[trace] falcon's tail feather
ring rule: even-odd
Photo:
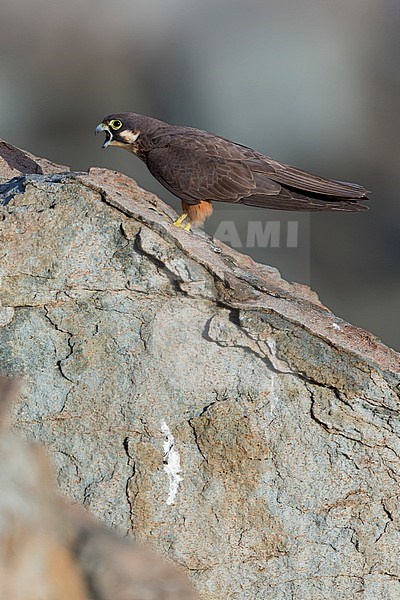
[[[324,211],[347,212],[360,212],[370,209],[367,205],[363,204],[357,199],[342,198],[309,193],[305,195],[282,188],[282,192],[276,195],[253,195],[248,197],[242,198],[240,202],[246,205],[263,208],[268,208],[281,210],[296,211],[302,210],[307,211]]]
[[[269,178],[281,184],[286,188],[287,187],[304,192],[310,192],[314,194],[320,194],[336,198],[359,199],[364,197],[370,192],[361,185],[354,183],[335,180],[324,178],[290,166],[285,165],[284,168],[276,169],[275,172],[267,174]]]

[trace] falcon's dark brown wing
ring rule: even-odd
[[[185,128],[176,128],[173,136],[169,137],[167,146],[152,149],[147,155],[146,162],[151,173],[170,191],[186,202],[195,204],[202,200],[215,200],[283,210],[311,210],[360,211],[368,208],[357,201],[365,198],[367,191],[359,185],[326,179],[278,162],[249,148],[200,130]]]
[[[212,200],[232,202],[240,202],[241,198],[250,196],[256,188],[256,184],[250,168],[243,161],[219,159],[192,148],[167,147],[155,149],[149,152],[146,163],[151,173],[168,189],[180,198],[189,203],[196,203],[202,200]],[[279,193],[281,186],[271,180],[265,179],[265,193]]]

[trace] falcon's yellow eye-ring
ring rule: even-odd
[[[112,129],[117,130],[121,128],[122,126],[122,121],[121,121],[117,119],[110,121],[110,125]]]

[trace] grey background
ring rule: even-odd
[[[119,149],[100,150],[101,141],[93,136],[93,128],[108,113],[129,110],[152,115],[173,122],[207,129],[255,148],[278,159],[332,178],[360,182],[373,192],[369,213],[350,215],[284,213],[218,205],[206,228],[213,235],[221,221],[233,220],[244,244],[243,250],[258,260],[277,266],[288,280],[309,282],[327,306],[340,316],[373,332],[390,346],[400,348],[399,283],[399,175],[398,158],[400,82],[399,49],[400,6],[397,0],[338,0],[332,2],[305,0],[158,0],[74,1],[15,0],[3,3],[0,27],[0,136],[13,143],[80,171],[95,164],[121,170],[178,207],[180,203],[155,182],[141,163]],[[300,247],[280,248],[245,248],[247,221],[283,221],[299,219]]]

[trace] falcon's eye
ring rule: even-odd
[[[123,122],[117,119],[116,119],[111,121],[110,120],[110,125],[112,129],[117,130],[121,128],[123,124],[121,123]]]

